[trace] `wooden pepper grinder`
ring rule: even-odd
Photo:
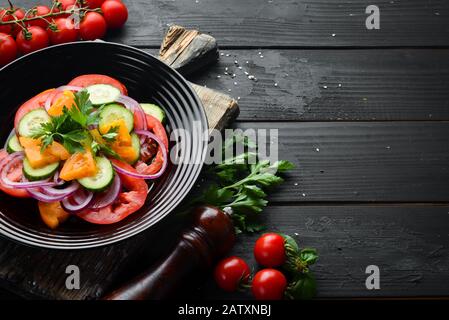
[[[228,214],[215,207],[209,206],[202,206],[195,209],[193,213],[193,222],[190,228],[184,230],[174,250],[164,259],[158,264],[138,276],[126,284],[104,297],[105,300],[130,300],[163,299],[169,296],[186,277],[198,269],[210,267],[214,260],[226,254],[233,247],[235,240],[235,236],[234,227],[231,219]]]

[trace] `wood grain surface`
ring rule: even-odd
[[[221,48],[218,63],[187,77],[200,86],[218,90],[234,98],[240,104],[240,113],[235,126],[241,129],[279,129],[279,157],[293,161],[298,166],[286,176],[285,184],[270,194],[271,205],[260,215],[269,230],[298,235],[300,245],[316,247],[321,257],[314,269],[318,282],[318,297],[386,297],[449,296],[448,281],[449,156],[449,2],[445,0],[381,0],[374,3],[380,7],[381,30],[367,30],[365,26],[367,0],[247,0],[220,0],[126,1],[130,9],[130,18],[125,29],[109,34],[108,40],[134,45],[156,55],[168,24],[178,24],[213,35]],[[80,252],[56,252],[20,246],[5,239],[0,240],[0,287],[20,296],[65,299],[94,299],[150,265],[168,251],[184,220],[174,214],[151,230],[117,245]],[[217,298],[248,299],[247,295],[222,293],[213,283],[209,275],[203,282],[195,283],[178,294],[180,298],[213,299]],[[64,286],[66,264],[79,264],[82,273],[81,290],[69,291]],[[240,236],[233,253],[254,263],[251,252],[257,235]],[[379,265],[381,273],[381,289],[368,291],[364,286],[366,265]],[[29,5],[30,1],[18,0],[16,4]],[[17,297],[3,292],[1,297]],[[194,192],[202,189],[200,180]]]

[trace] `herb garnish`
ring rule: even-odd
[[[266,199],[267,195],[265,191],[268,188],[279,184],[284,181],[278,174],[284,172],[293,168],[294,166],[291,162],[282,160],[272,163],[268,160],[263,159],[259,159],[255,145],[247,137],[235,136],[230,139],[226,140],[224,144],[224,149],[233,147],[237,143],[242,143],[249,151],[243,153],[224,160],[221,164],[219,164],[212,168],[212,178],[216,183],[210,186],[197,201],[210,204],[225,210],[232,209],[232,217],[237,233],[244,232],[256,232],[264,229],[264,226],[254,220],[256,214],[261,212],[268,202]]]

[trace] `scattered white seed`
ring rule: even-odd
[[[335,37],[337,35],[334,33],[333,32],[332,37]]]
[[[386,149],[391,149],[391,147],[390,146],[386,146]]]
[[[237,76],[236,75],[235,73],[233,74],[232,75],[233,78]]]
[[[228,71],[228,67],[225,67],[225,71]]]
[[[340,83],[339,82],[338,87],[342,87],[342,84]]]
[[[318,152],[321,150],[318,148],[315,149],[317,153]]]
[[[245,75],[249,75],[249,74],[246,70],[244,73]]]
[[[323,88],[326,89],[328,88],[327,85],[324,85]]]
[[[435,12],[435,15],[439,16],[441,14],[439,12]]]
[[[294,234],[295,236],[299,236],[299,233],[295,232]]]
[[[237,66],[238,62],[237,59],[236,61],[235,59],[234,64],[236,64]]]
[[[237,100],[240,100],[242,98],[239,96],[238,95]]]
[[[221,56],[225,55],[223,54],[225,53],[220,53]]]
[[[294,186],[298,186],[298,183],[294,183]]]
[[[229,89],[228,88],[228,92],[231,92],[233,90]]]
[[[305,197],[307,195],[304,193],[302,193],[302,196]]]
[[[243,67],[239,66],[238,69],[242,70],[242,68]]]
[[[263,59],[265,57],[262,55],[259,57]]]
[[[261,55],[262,54],[259,50],[258,54]]]
[[[246,61],[246,64],[249,64],[249,61]]]
[[[277,87],[278,85],[278,83],[274,83],[274,86]]]
[[[221,78],[221,76],[219,75],[217,75],[217,78]]]
[[[230,55],[231,54],[226,54],[226,57],[229,57]]]
[[[234,82],[234,86],[238,85],[237,84],[237,82]]]
[[[248,75],[248,79],[253,80],[256,78],[252,75]]]

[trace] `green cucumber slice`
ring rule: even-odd
[[[59,162],[56,162],[48,165],[44,167],[35,169],[36,168],[31,167],[31,166],[27,158],[24,158],[23,163],[23,172],[26,178],[30,181],[34,181],[46,179],[54,175],[54,174],[57,170],[59,167]]]
[[[152,116],[156,118],[162,123],[164,123],[166,119],[166,115],[164,110],[158,106],[154,104],[146,103],[140,103],[140,105],[145,113]]]
[[[95,176],[78,179],[78,181],[82,186],[91,191],[98,192],[104,191],[110,186],[113,181],[114,177],[114,171],[111,162],[107,158],[103,157],[95,157],[98,172]]]
[[[16,134],[13,134],[9,139],[7,143],[7,152],[11,154],[11,153],[23,151],[24,150],[22,146],[20,144]]]
[[[140,140],[137,134],[133,133],[131,135],[132,143],[132,147],[135,151],[136,149],[136,155],[137,155],[135,159],[131,162],[131,164],[135,164],[140,158]]]
[[[121,94],[120,90],[110,85],[104,84],[98,84],[92,85],[87,87],[86,89],[89,94],[89,100],[95,105],[99,105],[111,103],[117,100]]]
[[[123,119],[124,120],[128,130],[130,132],[132,131],[134,124],[134,117],[131,111],[122,106],[118,104],[109,104],[104,107],[101,111],[99,116],[100,116],[99,126],[101,127],[108,124],[115,120]]]
[[[39,108],[40,109],[35,109],[29,112],[23,116],[19,123],[18,132],[20,136],[29,137],[33,135],[34,131],[41,128],[41,124],[44,123],[50,122],[51,119],[45,109]]]

